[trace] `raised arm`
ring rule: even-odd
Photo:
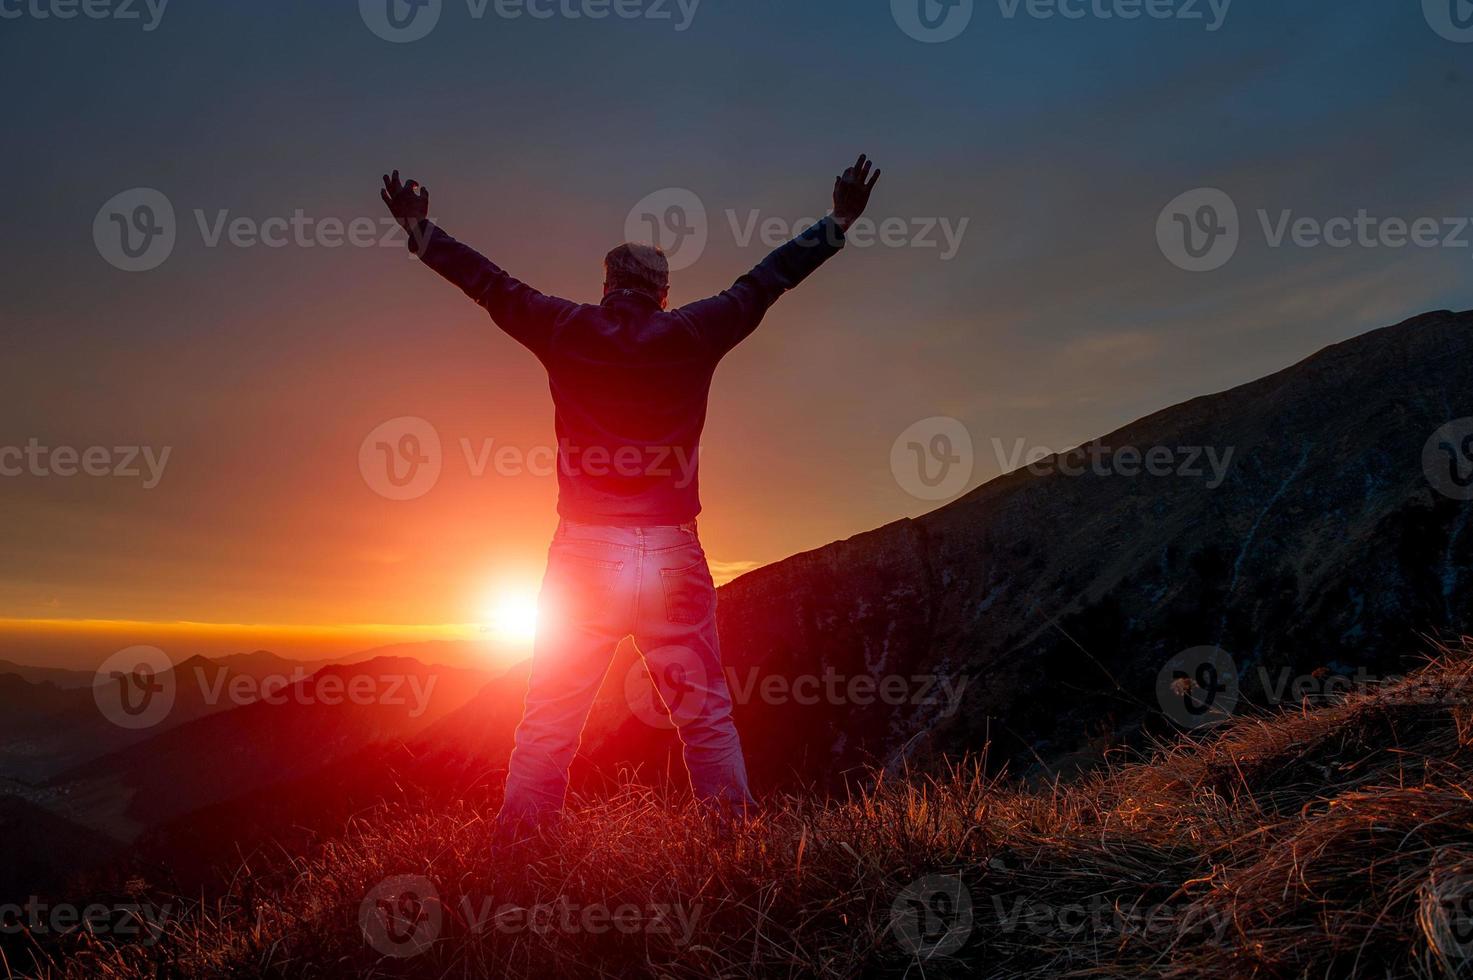
[[[843,247],[848,229],[863,213],[881,173],[863,154],[856,163],[835,179],[832,210],[828,216],[773,252],[731,287],[716,296],[681,307],[676,313],[689,319],[696,332],[722,353],[734,347],[754,331],[770,308],[784,292],[795,287]]]
[[[428,219],[429,195],[427,189],[414,180],[402,182],[396,169],[391,175],[384,175],[381,198],[409,236],[409,248],[427,265],[484,308],[500,328],[540,357],[544,354],[553,325],[560,316],[577,306],[569,301],[545,295],[516,279],[473,249],[459,242]]]

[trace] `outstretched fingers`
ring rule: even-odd
[[[856,160],[855,164],[845,170],[841,177],[836,180],[836,185],[845,182],[855,182],[867,191],[871,190],[878,181],[881,171],[874,167],[874,162],[865,154],[860,154]]]
[[[854,165],[846,170],[840,179],[844,181],[852,181],[857,183],[867,190],[872,188],[878,179],[880,171],[874,168],[874,162],[865,154],[860,154]]]

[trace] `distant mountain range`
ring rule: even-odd
[[[90,687],[94,682],[95,676],[94,672],[57,668],[29,666],[0,658],[0,677],[10,675],[34,684],[50,684],[58,688],[66,689]]]
[[[424,664],[411,658],[380,657],[362,663],[325,667],[244,705],[219,704],[215,696],[231,678],[223,666],[215,663],[216,680],[187,688],[191,695],[211,698],[207,711],[192,700],[184,704],[185,717],[144,740],[91,760],[48,781],[45,788],[59,793],[53,807],[73,820],[125,839],[187,812],[225,802],[263,787],[307,776],[366,747],[386,745],[408,738],[468,702],[490,679],[487,673]],[[206,669],[186,662],[179,670]]]
[[[1441,478],[1423,464],[1459,465],[1430,437],[1450,421],[1473,418],[1473,315],[1441,311],[1336,345],[1268,378],[1158,412],[1072,452],[1006,475],[921,518],[897,522],[751,572],[720,589],[718,620],[740,729],[759,791],[797,783],[835,789],[870,766],[920,765],[992,746],[992,761],[1047,777],[1172,728],[1161,698],[1162,665],[1183,651],[1216,645],[1230,656],[1244,709],[1273,699],[1273,678],[1366,670],[1373,677],[1401,671],[1428,649],[1427,636],[1473,632],[1473,506],[1433,486]],[[389,793],[455,792],[500,781],[525,688],[525,665],[499,675],[425,660],[450,648],[414,645],[366,652],[300,680],[302,694],[327,684],[435,682],[422,712],[407,705],[324,705],[304,697],[242,706],[207,696],[223,680],[280,673],[285,662],[266,652],[179,664],[180,698],[166,725],[138,735],[102,723],[86,684],[62,671],[0,670],[0,771],[24,780],[9,787],[33,807],[121,839],[136,840],[146,854],[230,859],[242,842],[302,831]],[[675,736],[630,707],[639,676],[635,651],[625,645],[595,706],[575,770],[578,786],[597,787],[635,768],[650,780],[681,771]],[[1446,452],[1466,451],[1473,484],[1472,425]]]
[[[323,665],[286,660],[264,650],[212,660],[196,656],[173,665],[176,695],[173,709],[156,727],[136,731],[116,726],[100,712],[93,692],[95,672],[31,667],[6,662],[0,665],[0,736],[0,776],[37,783],[93,758],[139,743],[192,720],[237,706],[235,701],[222,694],[234,678],[246,678],[258,684],[273,678],[313,673]]]
[[[423,664],[444,664],[473,673],[481,669],[484,652],[477,644],[461,641],[425,641],[372,648],[335,660],[304,661],[283,657],[265,649],[214,658],[191,656],[173,665],[175,701],[167,716],[155,726],[135,731],[113,725],[98,709],[92,690],[97,675],[92,671],[41,667],[0,660],[0,779],[10,778],[36,784],[93,759],[135,745],[199,718],[241,706],[243,699],[229,692],[252,691],[312,675],[326,666],[344,666],[376,660],[414,659]]]

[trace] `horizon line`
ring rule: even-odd
[[[274,632],[333,633],[412,631],[439,633],[464,630],[481,631],[483,624],[477,623],[406,624],[362,623],[310,624],[216,622],[189,620],[150,620],[132,619],[37,617],[0,617],[0,629],[15,627],[125,628],[144,627],[215,631],[256,630]]]

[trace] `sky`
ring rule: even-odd
[[[718,369],[702,449],[702,537],[719,579],[938,506],[1004,471],[1019,452],[1068,449],[1162,407],[1267,375],[1337,341],[1429,310],[1469,308],[1473,47],[1452,0],[1282,2],[923,0],[428,0],[250,1],[0,0],[0,77],[5,83],[7,229],[0,246],[0,654],[79,663],[125,641],[241,650],[328,628],[353,638],[425,638],[482,625],[510,600],[535,593],[555,520],[556,478],[537,462],[552,443],[552,403],[539,364],[458,292],[384,238],[378,176],[392,167],[430,187],[432,215],[448,230],[542,291],[596,303],[604,251],[657,218],[675,262],[674,305],[724,289],[783,236],[827,211],[834,175],[863,151],[885,170],[869,212],[878,224],[791,294]],[[439,441],[438,478],[408,500],[373,473],[372,446],[409,425]],[[937,497],[891,451],[940,425],[971,442]],[[1226,197],[1238,215],[1204,260],[1171,243],[1170,230]],[[1397,245],[1395,221],[1438,231]]]

